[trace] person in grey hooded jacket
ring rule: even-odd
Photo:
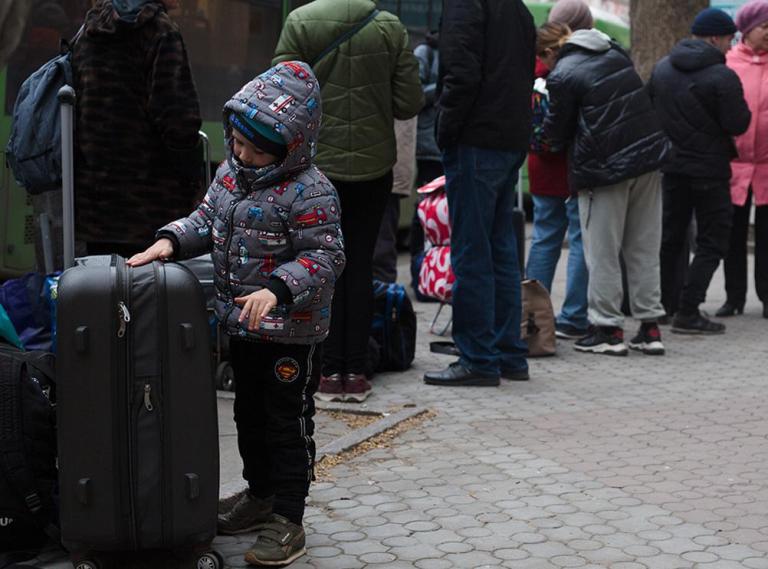
[[[223,108],[227,156],[197,211],[160,229],[157,243],[128,261],[135,266],[160,258],[188,259],[213,249],[217,317],[231,337],[232,363],[236,379],[235,419],[248,489],[220,505],[219,533],[235,534],[256,530],[257,540],[244,557],[250,564],[287,564],[303,554],[305,537],[301,521],[314,465],[315,447],[313,439],[314,393],[317,389],[321,365],[319,345],[328,335],[334,286],[345,264],[338,195],[324,174],[314,164],[322,112],[319,87],[311,68],[304,62],[282,62],[245,85]]]
[[[643,84],[628,55],[605,34],[595,29],[575,31],[561,50],[554,69],[548,77],[547,85],[550,93],[550,110],[544,124],[545,134],[555,146],[569,147],[569,182],[571,191],[578,194],[584,248],[589,274],[588,296],[589,318],[595,325],[594,332],[576,342],[575,350],[612,355],[624,355],[628,353],[623,334],[623,316],[621,310],[622,288],[619,252],[623,254],[627,266],[632,314],[643,324],[628,346],[648,354],[664,354],[657,322],[665,313],[660,301],[659,252],[661,236],[661,201],[659,169],[669,150],[669,144]]]

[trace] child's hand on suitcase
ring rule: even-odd
[[[247,330],[253,331],[259,328],[261,320],[277,305],[277,297],[269,289],[262,289],[246,296],[235,298],[233,302],[242,307],[239,319],[241,323],[248,319]]]
[[[136,254],[126,261],[126,264],[133,267],[141,266],[158,259],[163,260],[167,260],[173,256],[173,244],[171,240],[167,238],[160,238],[151,246],[143,252]]]

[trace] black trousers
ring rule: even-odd
[[[374,249],[387,202],[391,193],[393,178],[391,171],[383,177],[368,181],[356,182],[346,182],[331,180],[339,195],[341,206],[341,223],[345,246],[346,265],[342,274],[336,283],[331,316],[330,334],[323,346],[324,359],[323,371],[326,376],[335,373],[365,373],[367,352],[373,313],[372,265]]]
[[[687,279],[691,253],[695,251],[696,225],[693,219],[689,225],[685,241],[678,259],[676,273],[662,276],[662,304],[664,307],[667,315],[671,316],[678,311],[681,292],[684,285]],[[628,307],[628,298],[625,292],[625,301]],[[627,278],[623,272],[623,278]],[[630,315],[628,311],[624,313]]]
[[[388,199],[382,219],[374,251],[372,270],[373,278],[382,282],[393,283],[397,281],[397,247],[400,213],[400,203],[403,196],[391,193]]]
[[[234,411],[239,451],[244,464],[243,475],[254,495],[260,497],[274,496],[274,512],[282,515],[300,525],[314,469],[315,445],[313,438],[315,406],[313,397],[319,382],[321,355],[319,346],[278,344],[253,342],[233,337],[230,346],[231,358],[236,384]]]
[[[748,278],[747,269],[747,239],[749,224],[749,218],[753,195],[750,189],[745,206],[733,206],[733,224],[729,251],[725,261],[725,280],[728,303],[738,306],[743,305],[746,299]],[[755,286],[758,297],[762,303],[768,303],[768,205],[756,206],[755,213],[755,278]]]
[[[699,306],[704,300],[713,275],[721,259],[727,254],[730,235],[732,211],[729,181],[690,178],[686,176],[664,174],[662,183],[663,193],[663,223],[661,257],[661,272],[662,294],[680,287],[679,259],[686,244],[691,216],[695,214],[697,225],[696,250],[693,260],[689,266],[687,279],[681,288],[679,311],[687,315],[696,313]]]

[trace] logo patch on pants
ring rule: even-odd
[[[299,363],[294,358],[284,357],[276,362],[274,370],[276,378],[281,381],[288,383],[295,381],[299,377],[300,369]]]

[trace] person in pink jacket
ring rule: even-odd
[[[741,79],[746,100],[752,114],[752,120],[746,133],[736,138],[738,157],[732,163],[731,194],[734,210],[730,249],[725,261],[725,273],[727,300],[716,314],[721,317],[743,313],[746,297],[748,277],[746,244],[752,200],[756,206],[755,223],[755,284],[758,297],[763,304],[763,317],[768,318],[768,0],[753,0],[741,7],[736,16],[736,24],[742,34],[742,41],[727,54],[727,65],[735,71]]]

